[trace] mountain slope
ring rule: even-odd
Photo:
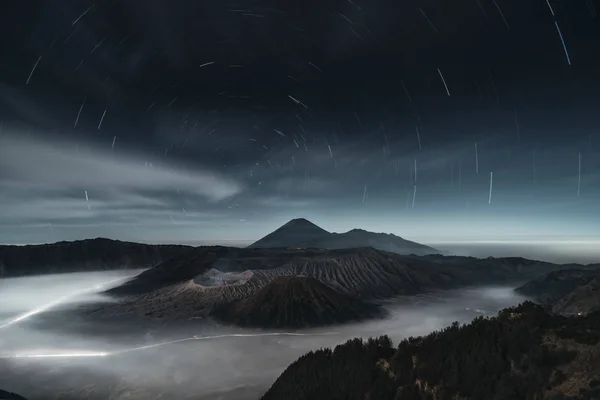
[[[383,315],[382,311],[379,307],[339,293],[314,278],[293,276],[281,276],[273,279],[264,287],[251,296],[231,303],[221,305],[212,310],[212,315],[221,321],[247,327],[276,328],[301,328],[341,323],[366,319]]]
[[[138,294],[155,290],[167,286],[188,280],[193,277],[209,269],[219,258],[224,251],[219,247],[200,247],[193,249],[186,253],[177,255],[164,262],[159,264],[153,268],[143,272],[131,280],[122,285],[109,290],[108,293],[125,295]]]
[[[283,225],[279,228],[249,246],[251,248],[265,248],[304,247],[321,247],[318,243],[326,239],[332,234],[309,221],[303,218],[298,218],[290,221]]]
[[[549,273],[527,283],[516,289],[516,292],[531,297],[544,306],[555,313],[570,315],[582,313],[583,314],[600,311],[600,268],[596,269],[589,269],[573,268],[575,269],[562,270]]]
[[[538,399],[597,399],[600,395],[600,312],[584,317],[570,318],[548,314],[539,306],[527,302],[519,306],[503,310],[494,318],[477,318],[470,324],[461,326],[457,324],[420,338],[405,339],[395,349],[388,337],[367,340],[353,339],[333,350],[325,349],[311,352],[301,357],[284,371],[261,400],[284,400],[335,399],[359,400],[484,399],[496,400],[507,399],[533,400]]]
[[[335,249],[361,247],[372,247],[379,250],[408,255],[412,254],[417,255],[439,254],[440,251],[431,247],[414,242],[392,234],[376,233],[360,229],[354,229],[345,233],[333,233],[324,244],[325,248]]]
[[[438,273],[433,265],[424,265],[420,268],[408,267],[414,263],[413,259],[372,249],[326,250],[311,249],[299,250],[273,249],[248,249],[198,248],[189,253],[172,259],[139,275],[122,286],[109,290],[109,294],[126,296],[120,303],[107,306],[104,311],[117,314],[135,313],[153,317],[174,319],[205,316],[212,306],[231,302],[251,296],[279,276],[302,276],[314,278],[341,293],[356,298],[379,298],[402,294],[414,294],[423,292],[428,287],[443,286],[454,283],[452,278]],[[217,285],[211,281],[216,269],[220,274],[229,273],[243,274],[249,277],[243,284],[226,284]]]
[[[319,227],[306,219],[301,218],[292,220],[249,246],[249,248],[293,248],[310,247],[328,249],[343,249],[365,247],[372,247],[379,250],[394,252],[400,254],[408,254],[423,255],[440,253],[439,251],[428,246],[413,242],[391,234],[375,233],[359,229],[355,229],[344,233],[331,233]]]
[[[598,277],[578,287],[574,290],[561,298],[552,306],[552,312],[565,315],[575,315],[588,314],[594,312],[600,311],[600,277]]]
[[[446,289],[478,284],[499,284],[530,279],[562,267],[558,265],[516,258],[510,259],[479,259],[464,257],[424,257],[404,256],[368,248],[332,250],[316,249],[243,249],[219,247],[207,247],[194,249],[145,272],[120,287],[110,290],[110,294],[125,295],[119,303],[107,306],[102,312],[122,314],[134,313],[153,318],[177,319],[182,318],[207,317],[212,307],[250,297],[279,276],[297,276],[312,277],[343,295],[363,300],[388,298],[393,296],[417,294],[439,289]]]
[[[177,255],[183,254],[193,248],[187,246],[169,245],[150,245],[113,240],[101,238],[68,242],[59,242],[51,244],[18,246],[6,245],[0,245],[0,273],[5,277],[11,277],[42,274],[135,268],[147,268],[152,267]]]

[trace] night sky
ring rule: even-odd
[[[600,241],[600,3],[596,0],[368,0],[242,1],[154,0],[56,1],[6,0],[0,10],[0,243],[36,243],[99,237],[148,242],[239,243],[255,240],[292,218],[305,217],[330,231],[358,228],[391,233],[426,243],[484,241]]]

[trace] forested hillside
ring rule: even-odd
[[[600,399],[600,312],[581,317],[566,317],[547,314],[543,308],[530,302],[526,302],[518,306],[501,311],[497,317],[476,319],[468,325],[455,324],[425,337],[405,339],[395,349],[387,336],[365,341],[354,339],[333,349],[324,349],[306,354],[288,367],[264,396],[263,400],[337,399],[352,400],[389,400],[544,399]]]

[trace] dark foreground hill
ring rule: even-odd
[[[354,229],[344,233],[332,233],[303,218],[299,218],[290,221],[271,233],[249,246],[251,248],[304,248],[341,249],[371,247],[379,250],[408,255],[423,255],[440,253],[441,252],[431,247],[407,240],[392,234],[374,233],[359,229]]]
[[[9,392],[2,390],[0,390],[0,400],[28,400],[23,397],[14,393]]]
[[[549,310],[555,313],[567,315],[585,314],[597,311],[600,311],[600,268],[586,269],[576,268],[552,272],[542,276],[523,285],[515,290],[519,293],[531,297]]]
[[[342,323],[352,321],[358,321],[384,315],[383,311],[379,306],[362,301],[340,293],[317,280],[309,277],[281,276],[273,279],[264,287],[249,297],[219,306],[212,310],[212,315],[220,321],[246,327],[277,328],[302,328]]]
[[[467,325],[460,326],[456,323],[443,330],[424,337],[404,339],[395,349],[387,336],[365,341],[354,339],[332,350],[327,349],[311,352],[303,356],[287,368],[261,400],[311,400],[315,399],[348,400],[419,400],[423,399],[450,400],[479,399],[483,400],[584,399],[600,399],[600,312],[581,317],[567,317],[549,314],[541,307],[527,301],[521,305],[501,311],[497,317],[488,319],[480,317]]]
[[[156,265],[184,252],[189,251],[193,247],[174,245],[151,245],[119,241],[101,238],[68,242],[60,242],[49,244],[20,246],[6,245],[0,245],[0,274],[5,277],[11,277],[54,273],[77,272],[82,272],[115,269],[148,268]]]

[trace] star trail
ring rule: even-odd
[[[424,0],[404,2],[310,1],[297,8],[268,0],[230,4],[153,0],[146,2],[67,2],[59,7],[39,0],[2,5],[0,85],[0,241],[4,243],[34,243],[102,236],[131,241],[247,244],[291,218],[306,217],[335,232],[358,227],[392,233],[428,243],[449,240],[510,240],[517,236],[526,240],[597,239],[600,235],[600,192],[598,81],[600,31],[594,1],[541,0],[522,2],[479,0],[442,4]]]

